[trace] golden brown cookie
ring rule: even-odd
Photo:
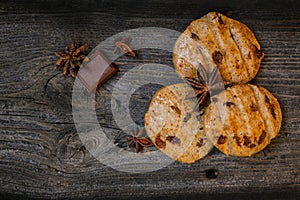
[[[197,78],[197,69],[200,63],[209,71],[215,66],[219,66],[220,72],[224,81],[234,83],[246,83],[255,77],[259,69],[261,61],[265,54],[260,50],[260,46],[253,33],[247,26],[242,23],[216,12],[211,12],[201,18],[191,22],[191,23],[183,33],[176,41],[173,52],[173,61],[175,69],[181,77]]]
[[[258,152],[266,147],[270,143],[271,139],[275,138],[279,132],[282,120],[282,116],[280,106],[277,100],[269,91],[262,87],[249,84],[242,84],[230,87],[221,93],[212,98],[212,102],[206,110],[204,123],[205,130],[210,139],[217,148],[227,155],[240,156],[250,156]]]
[[[197,102],[196,100],[186,99],[187,95],[194,91],[192,88],[186,84],[182,83],[180,84],[170,85],[162,88],[157,91],[152,100],[145,116],[145,128],[149,137],[158,149],[173,159],[185,163],[193,163],[206,155],[210,151],[213,146],[204,133],[203,126],[203,115],[199,112],[194,110]]]

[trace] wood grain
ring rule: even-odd
[[[66,2],[54,0],[40,1],[0,1],[0,42],[1,46],[0,61],[0,197],[11,199],[18,198],[24,199],[36,197],[43,198],[97,198],[101,199],[116,198],[135,198],[198,199],[203,197],[236,199],[273,196],[274,199],[299,199],[300,183],[300,68],[300,5],[294,1],[237,1],[199,1],[187,3],[183,1],[105,1],[78,1]],[[158,26],[182,32],[192,20],[200,17],[210,11],[223,11],[229,9],[233,12],[232,17],[245,23],[253,30],[265,54],[259,73],[251,83],[262,85],[274,94],[281,104],[283,115],[283,124],[279,136],[263,151],[250,158],[227,157],[215,149],[205,158],[191,165],[187,165],[176,162],[158,171],[141,174],[133,174],[116,171],[102,164],[90,155],[83,145],[76,131],[72,115],[72,98],[73,78],[64,78],[59,72],[52,69],[57,58],[53,52],[64,48],[73,38],[89,45],[91,49],[108,37],[131,28]],[[122,56],[115,63],[121,68],[121,72],[97,92],[96,107],[98,120],[109,135],[116,137],[123,134],[115,124],[109,109],[112,84],[133,67],[148,62],[155,62],[172,66],[171,52],[144,49],[137,51],[139,58],[133,59]],[[151,98],[158,86],[150,85],[135,92],[131,100],[131,105],[138,105],[141,109],[131,108],[131,114],[138,124],[143,124],[143,115]],[[218,169],[221,174],[215,179],[206,179],[205,170],[211,168]]]

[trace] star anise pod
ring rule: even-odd
[[[88,48],[88,47],[86,44],[79,47],[77,47],[75,40],[73,40],[70,47],[66,47],[65,49],[65,53],[56,51],[55,53],[59,58],[55,65],[54,69],[62,68],[64,77],[67,77],[69,73],[72,77],[75,78],[79,70],[80,66],[86,57],[86,52]]]
[[[143,149],[143,147],[149,147],[153,146],[153,144],[149,138],[143,137],[142,137],[144,130],[145,129],[141,129],[141,130],[137,132],[136,130],[132,130],[130,133],[131,136],[127,138],[128,143],[129,147],[134,147],[136,149],[136,153],[138,153],[142,151]]]
[[[196,96],[198,100],[197,99],[197,104],[200,108],[209,99],[208,97],[216,94],[223,90],[224,90],[224,83],[221,76],[219,72],[219,67],[215,66],[211,73],[208,73],[200,63],[200,65],[197,72],[198,72],[198,79],[185,77],[185,80],[193,87],[194,91],[193,93],[188,94],[186,98],[192,98]]]

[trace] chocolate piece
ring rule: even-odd
[[[87,89],[89,92],[94,93],[96,90],[96,88],[101,86],[110,78],[116,73],[119,71],[117,67],[111,62],[108,59],[102,52],[98,51],[97,52],[93,54],[87,62],[83,62],[82,66],[79,71],[78,73],[78,77],[83,84]]]

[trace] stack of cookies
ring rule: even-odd
[[[157,148],[173,159],[185,163],[192,163],[203,157],[215,146],[226,155],[239,156],[250,156],[265,148],[278,134],[281,126],[282,116],[280,106],[276,98],[265,88],[247,83],[255,77],[259,69],[261,61],[264,57],[259,44],[252,31],[245,25],[216,12],[211,12],[200,19],[193,21],[176,41],[173,53],[173,61],[176,72],[185,80],[191,80],[184,83],[166,86],[157,91],[152,100],[145,116],[145,126],[147,134]],[[214,78],[208,76],[217,69],[223,81],[223,91],[213,92],[209,84],[204,88],[204,81],[212,82]],[[205,98],[204,93],[205,89],[209,90],[210,96],[207,102],[203,102]],[[190,83],[198,82],[202,83],[193,87]],[[190,93],[195,93],[194,98],[190,98]],[[206,71],[205,75],[198,71]]]

